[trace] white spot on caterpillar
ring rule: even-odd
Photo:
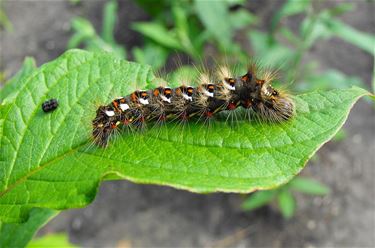
[[[192,101],[192,97],[187,95],[188,94],[184,94],[184,92],[182,95],[184,99],[191,101]]]
[[[139,102],[144,105],[148,105],[149,103],[148,99],[139,98]]]
[[[235,90],[235,86],[231,86],[231,85],[225,82],[224,81],[224,86],[228,89],[234,91]]]
[[[206,90],[204,90],[204,94],[207,96],[212,97],[214,97],[214,93],[209,92]]]
[[[124,111],[130,108],[128,104],[120,104],[120,108],[123,112]]]
[[[115,114],[115,112],[113,111],[105,111],[105,114],[109,117],[113,117]]]
[[[167,102],[170,103],[171,103],[171,99],[164,96],[165,95],[160,95],[160,96],[162,100]]]

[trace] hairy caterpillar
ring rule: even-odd
[[[285,121],[291,118],[294,113],[294,105],[293,101],[289,95],[281,91],[274,88],[271,84],[275,76],[273,72],[258,73],[256,66],[253,64],[243,76],[237,77],[232,77],[228,68],[224,67],[219,68],[216,79],[212,80],[208,75],[202,74],[199,80],[200,84],[196,87],[186,85],[182,85],[176,88],[172,88],[163,86],[150,90],[138,90],[127,96],[115,98],[109,105],[101,106],[96,110],[96,116],[92,122],[93,129],[92,134],[95,144],[106,147],[111,136],[119,127],[123,126],[131,128],[140,129],[148,122],[153,121],[158,122],[162,122],[173,119],[179,119],[182,121],[187,121],[192,117],[196,116],[206,120],[211,118],[217,113],[223,111],[231,111],[240,106],[251,110],[264,121],[277,122]]]

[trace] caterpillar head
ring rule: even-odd
[[[290,119],[294,114],[294,103],[290,96],[285,92],[281,90],[274,88],[271,83],[275,77],[275,73],[271,72],[264,72],[263,79],[259,79],[253,72],[249,70],[241,79],[247,88],[251,89],[250,100],[252,109],[264,120],[274,122],[281,122]]]
[[[261,96],[261,100],[257,107],[258,108],[258,112],[262,118],[270,121],[279,122],[287,120],[291,118],[294,114],[294,103],[288,94],[280,90],[274,88],[269,84],[263,84],[261,88],[260,94]]]

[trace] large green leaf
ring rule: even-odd
[[[249,192],[259,189],[267,189],[276,187],[287,182],[300,172],[308,160],[320,146],[331,138],[343,124],[351,107],[359,97],[369,93],[359,88],[310,93],[295,97],[297,109],[296,117],[292,121],[282,124],[261,124],[239,119],[237,127],[232,127],[223,120],[216,121],[210,129],[199,123],[192,123],[184,129],[170,124],[141,133],[119,135],[107,149],[90,146],[91,120],[95,115],[95,105],[107,103],[116,96],[129,94],[132,90],[155,87],[150,67],[128,62],[104,53],[92,53],[72,49],[56,60],[42,66],[25,79],[12,101],[5,99],[4,104],[0,106],[0,132],[1,136],[0,159],[0,220],[4,222],[24,221],[33,207],[60,209],[85,206],[93,200],[102,179],[127,179],[134,182],[167,185],[196,192]],[[41,103],[51,97],[59,99],[60,107],[53,112],[46,114],[41,111]]]

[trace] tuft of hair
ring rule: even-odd
[[[162,78],[164,77],[156,77],[153,81],[154,85],[161,86],[161,87],[165,87],[169,86],[167,81],[164,79]],[[164,78],[167,77],[166,75]]]
[[[247,67],[248,69],[248,73],[251,73],[251,75],[256,76],[260,76],[260,75],[262,71],[261,67],[262,68],[263,68],[260,63],[261,62],[257,61],[254,60],[250,62],[249,63]]]
[[[216,74],[217,74],[218,79],[220,80],[224,80],[228,78],[231,78],[232,76],[232,74],[230,70],[227,66],[219,66],[219,67]]]
[[[210,84],[212,82],[210,78],[210,75],[207,73],[201,73],[199,76],[199,84]]]
[[[271,84],[274,80],[278,78],[278,71],[270,69],[265,69],[262,73],[262,75],[261,76],[265,83],[266,84]]]

